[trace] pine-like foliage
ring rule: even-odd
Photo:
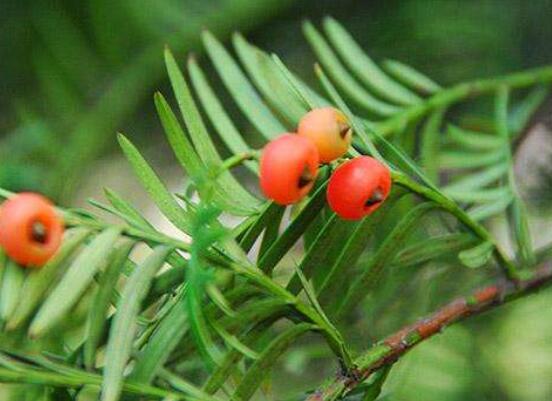
[[[0,184],[18,191],[33,188],[65,204],[79,186],[83,168],[110,149],[112,144],[112,133],[133,116],[165,74],[159,52],[164,44],[170,44],[173,50],[180,52],[189,51],[200,46],[198,33],[205,25],[222,37],[228,37],[236,25],[245,30],[262,24],[289,6],[290,0],[223,0],[213,3],[196,0],[161,0],[151,3],[135,0],[120,0],[116,4],[108,0],[94,0],[71,7],[71,1],[52,2],[47,0],[38,0],[28,4],[13,5],[26,11],[20,19],[11,21],[12,25],[31,31],[30,48],[19,43],[12,43],[27,53],[23,63],[30,64],[29,75],[33,75],[32,91],[27,94],[18,92],[9,96],[14,105],[18,126],[11,132],[4,133],[0,139]],[[66,151],[64,158],[57,157],[57,151],[62,146]]]
[[[552,81],[552,66],[444,88],[416,70],[395,60],[376,64],[336,20],[326,19],[323,34],[308,22],[303,30],[320,63],[314,68],[325,96],[308,87],[275,56],[267,54],[236,34],[233,39],[236,58],[210,33],[202,33],[204,47],[227,92],[254,129],[254,142],[265,142],[294,127],[308,109],[333,103],[352,120],[356,138],[349,155],[367,154],[384,159],[392,168],[394,188],[389,200],[373,215],[358,222],[341,221],[325,206],[325,188],[332,165],[324,168],[310,197],[290,211],[259,198],[251,182],[258,172],[257,151],[250,146],[226,111],[196,59],[188,58],[185,74],[168,48],[164,54],[180,117],[161,93],[155,94],[155,103],[165,134],[188,180],[181,192],[172,194],[126,135],[117,138],[136,176],[165,217],[183,233],[178,239],[159,231],[116,191],[106,189],[107,204],[93,201],[94,205],[120,218],[121,224],[108,224],[95,214],[80,210],[61,210],[69,228],[60,252],[42,270],[26,271],[1,257],[0,319],[3,323],[0,345],[0,382],[26,383],[25,391],[35,399],[52,400],[249,400],[259,391],[269,392],[270,370],[285,368],[277,362],[290,351],[298,358],[320,358],[326,367],[318,373],[333,375],[328,385],[312,392],[319,382],[306,383],[294,399],[308,396],[322,401],[361,394],[364,400],[375,400],[393,362],[409,348],[456,320],[516,297],[549,281],[549,272],[534,269],[548,251],[535,251],[529,235],[526,208],[516,189],[511,146],[548,92],[537,85]],[[463,122],[454,106],[480,95],[495,99],[491,122],[474,127]],[[431,318],[378,343],[377,339],[412,321],[412,317],[436,308],[431,299],[448,300],[500,275],[504,279],[435,313]],[[506,218],[514,247],[513,257],[507,254],[488,230],[486,222],[497,216]],[[224,160],[214,144],[216,134],[233,155]],[[519,101],[510,101],[513,89],[527,89]],[[453,278],[432,286],[441,274]],[[233,173],[236,166],[243,166],[240,176]]]

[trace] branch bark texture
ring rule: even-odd
[[[500,280],[493,284],[477,290],[468,296],[455,299],[432,314],[411,325],[406,326],[373,346],[365,353],[355,360],[356,368],[351,372],[344,374],[340,372],[323,386],[307,397],[307,401],[331,401],[336,400],[344,396],[366,380],[370,375],[383,367],[394,363],[402,356],[416,345],[442,331],[448,326],[470,317],[495,308],[505,303],[534,292],[552,283],[552,262],[547,262],[534,271],[527,279],[514,281]]]

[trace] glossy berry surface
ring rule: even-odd
[[[0,244],[10,258],[22,265],[32,267],[40,267],[50,259],[60,246],[64,229],[63,224],[50,201],[40,195],[31,193],[21,193],[6,201],[0,209]]]
[[[297,133],[301,136],[311,139],[315,144],[318,150],[321,163],[328,163],[344,155],[348,150],[351,144],[352,138],[352,130],[346,117],[343,113],[336,109],[331,107],[325,107],[312,110],[303,117],[299,123]]]
[[[316,147],[309,139],[293,134],[285,134],[266,145],[262,153],[260,163],[260,186],[265,196],[281,205],[288,205],[297,202],[309,192],[313,185],[318,171],[319,157]]]
[[[342,218],[348,220],[356,220],[372,213],[380,206],[387,197],[390,191],[392,183],[389,168],[377,160],[367,156],[361,156],[346,162],[336,169],[330,178],[327,190],[327,199],[330,206],[333,211]]]

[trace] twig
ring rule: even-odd
[[[441,208],[454,216],[467,228],[484,241],[492,243],[494,247],[494,252],[507,278],[514,282],[518,281],[520,274],[515,266],[497,244],[495,240],[484,226],[471,218],[458,204],[441,192],[418,183],[401,172],[394,171],[392,174],[394,183],[406,188],[426,199],[435,202]]]
[[[386,135],[405,126],[408,122],[415,121],[436,109],[448,106],[455,103],[484,94],[492,93],[498,88],[502,86],[507,86],[510,88],[522,88],[552,81],[552,66],[546,66],[521,72],[514,73],[502,76],[468,82],[458,84],[449,88],[444,89],[420,104],[416,105],[396,114],[390,118],[381,122],[376,125],[377,130],[384,135]]]
[[[332,401],[341,398],[359,385],[373,373],[383,367],[394,363],[409,350],[424,340],[438,334],[448,326],[471,316],[476,315],[510,301],[529,294],[552,283],[552,263],[548,262],[535,271],[529,279],[512,282],[504,280],[475,291],[469,296],[456,299],[441,308],[429,316],[411,325],[405,327],[373,346],[365,353],[355,360],[356,369],[345,376],[342,372],[308,397],[306,401]]]

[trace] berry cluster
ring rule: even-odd
[[[267,144],[263,151],[260,162],[260,186],[266,197],[281,205],[289,205],[297,202],[309,193],[316,178],[319,164],[331,162],[345,155],[350,147],[352,139],[352,129],[345,115],[331,106],[312,110],[300,120],[296,134],[286,133]],[[327,189],[327,198],[330,208],[343,219],[352,220],[360,219],[376,210],[387,197],[391,188],[391,178],[389,169],[376,159],[366,156],[362,156],[347,161],[340,165],[331,176]]]
[[[313,186],[321,163],[329,163],[345,155],[351,145],[352,137],[352,129],[345,115],[331,106],[312,110],[301,119],[296,134],[286,133],[269,143],[263,151],[260,162],[260,186],[267,197],[282,205],[289,205],[297,202],[307,195]],[[5,202],[0,209],[0,245],[8,256],[21,265],[31,267],[40,267],[50,259],[60,246],[64,230],[64,226],[51,203],[41,195],[30,193],[23,193],[13,197]],[[375,211],[388,196],[391,186],[390,170],[383,164],[372,157],[362,156],[342,163],[331,176],[327,189],[327,198],[330,208],[343,219],[357,220]]]
[[[45,264],[59,248],[64,230],[64,226],[50,201],[40,195],[32,193],[21,193],[4,202],[0,210],[0,245],[11,259],[23,266],[32,267],[39,267]]]

